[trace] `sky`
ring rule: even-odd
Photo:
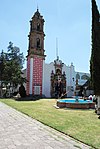
[[[89,73],[90,71],[90,66],[91,44],[91,21],[92,17],[91,8],[91,0],[49,0],[51,1],[43,0],[0,0],[1,4],[0,5],[0,53],[2,50],[6,51],[10,41],[12,42],[14,46],[16,46],[20,48],[20,52],[23,52],[25,59],[26,59],[28,47],[28,37],[30,29],[30,22],[29,22],[36,11],[38,6],[40,14],[42,15],[45,21],[44,27],[45,39],[44,44],[45,54],[47,55],[45,61],[46,63],[50,63],[52,62],[56,59],[57,55],[57,50],[55,49],[58,49],[58,55],[60,60],[68,66],[72,63],[75,67],[75,71]],[[99,12],[100,10],[100,0],[96,0],[98,6]],[[26,62],[25,60],[24,68],[26,68]]]

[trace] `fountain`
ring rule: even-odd
[[[66,108],[79,109],[94,109],[95,107],[95,103],[93,101],[89,100],[87,100],[81,99],[77,97],[78,98],[74,97],[76,98],[69,98],[57,100],[57,107],[62,108]]]

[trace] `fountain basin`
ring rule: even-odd
[[[57,100],[57,106],[60,108],[66,108],[79,109],[94,109],[95,107],[95,103],[94,102],[90,100],[78,99],[78,103],[76,100],[77,99],[60,99],[62,100]]]

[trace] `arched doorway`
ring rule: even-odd
[[[58,56],[57,58],[54,62],[55,70],[55,74],[52,69],[51,76],[51,97],[54,98],[60,98],[62,94],[65,94],[66,92],[66,75],[64,71],[62,74],[62,70],[63,64],[61,60],[60,61]]]

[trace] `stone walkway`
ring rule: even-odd
[[[18,111],[0,102],[0,149],[88,149],[92,148],[67,136],[53,129],[48,127],[37,121]]]

